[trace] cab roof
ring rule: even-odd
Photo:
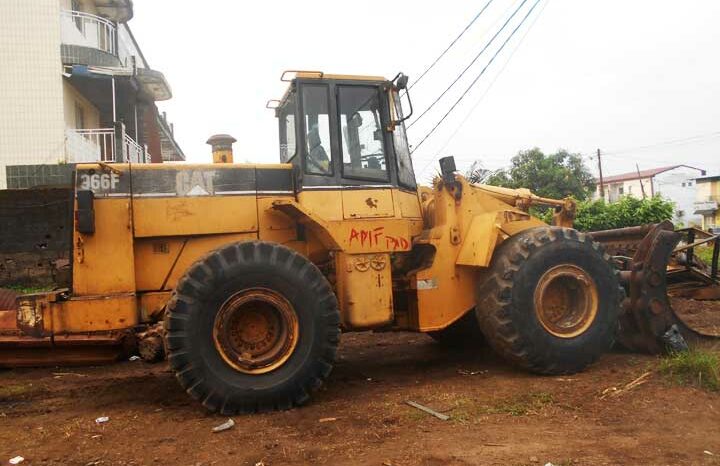
[[[307,79],[321,79],[344,80],[350,80],[373,81],[384,82],[388,80],[381,76],[354,75],[336,74],[332,74],[321,71],[299,70],[285,70],[281,77],[281,81],[289,82],[296,78]]]

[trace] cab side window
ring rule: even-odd
[[[306,158],[305,169],[307,173],[322,175],[332,175],[330,136],[329,105],[328,87],[324,85],[317,85],[307,84],[302,86],[302,94],[304,114],[304,121],[306,148]]]
[[[338,104],[341,138],[343,177],[388,181],[386,155],[383,140],[383,128],[381,122],[379,91],[377,87],[353,86],[338,86]]]

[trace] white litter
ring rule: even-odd
[[[103,416],[98,418],[94,421],[98,424],[100,424],[108,422],[110,419],[110,418],[106,416]]]
[[[137,361],[141,359],[140,356],[134,355],[129,358],[129,361]]]
[[[231,429],[235,424],[234,420],[230,417],[226,422],[217,426],[212,428],[212,433],[216,433]]]
[[[9,462],[12,465],[16,465],[22,463],[25,459],[25,458],[21,456],[17,456],[15,457],[10,459]]]

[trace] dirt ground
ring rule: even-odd
[[[606,389],[620,388],[658,365],[656,357],[614,352],[581,374],[563,377],[539,377],[510,368],[486,348],[469,351],[446,350],[423,334],[344,334],[340,358],[328,384],[308,406],[284,412],[235,417],[235,428],[216,434],[210,430],[227,419],[207,413],[184,393],[164,364],[151,365],[135,360],[102,367],[7,370],[0,372],[0,465],[19,454],[27,459],[23,464],[102,465],[297,465],[301,464],[350,465],[546,465],[664,464],[720,465],[720,393],[670,385],[660,374],[653,372],[646,383],[612,397]],[[410,399],[452,416],[445,422],[404,404]],[[109,416],[109,422],[96,425],[95,418]]]
[[[705,335],[720,336],[720,303],[716,301],[707,301],[673,297],[671,300],[671,304],[677,316],[687,325],[691,328]]]

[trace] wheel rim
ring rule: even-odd
[[[257,374],[269,372],[283,365],[294,351],[298,340],[298,321],[293,306],[280,294],[271,290],[260,288],[252,288],[235,293],[223,303],[216,316],[213,329],[213,337],[216,348],[224,360],[235,369],[244,373]]]
[[[583,333],[590,327],[598,312],[598,296],[597,287],[591,276],[583,269],[574,265],[560,265],[552,268],[543,274],[538,283],[534,296],[535,311],[540,324],[552,335],[562,338],[573,338]]]

